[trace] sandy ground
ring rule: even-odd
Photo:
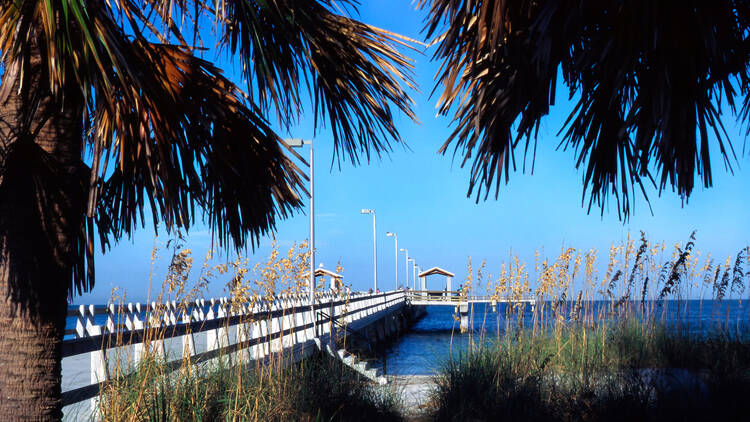
[[[389,387],[393,389],[401,396],[402,412],[409,420],[421,420],[425,413],[427,400],[432,388],[432,376],[426,375],[388,375]]]

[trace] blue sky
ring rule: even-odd
[[[379,285],[390,289],[394,284],[394,240],[384,234],[387,230],[398,233],[400,247],[406,247],[423,269],[438,265],[456,273],[456,285],[465,277],[468,256],[476,262],[486,259],[489,271],[497,274],[501,263],[511,251],[533,264],[534,251],[542,247],[552,256],[564,245],[579,248],[598,248],[603,261],[612,242],[621,242],[629,233],[636,238],[643,229],[650,240],[684,243],[692,230],[697,230],[697,248],[721,259],[750,243],[750,183],[750,154],[743,154],[744,132],[728,117],[727,128],[738,154],[733,176],[724,171],[718,156],[714,154],[714,188],[696,188],[686,205],[671,190],[659,196],[653,188],[649,190],[653,216],[642,197],[637,197],[634,213],[625,225],[619,219],[614,201],[601,217],[598,207],[589,214],[581,202],[582,173],[576,170],[573,153],[555,150],[561,138],[557,134],[571,107],[564,90],[558,90],[558,104],[541,124],[535,174],[511,173],[510,183],[501,187],[499,200],[476,201],[467,197],[469,170],[460,168],[460,160],[436,153],[451,131],[450,117],[435,117],[435,98],[429,98],[437,65],[430,61],[432,50],[423,55],[410,53],[415,59],[415,73],[421,92],[412,92],[420,125],[399,114],[395,121],[409,149],[396,145],[390,155],[355,167],[348,162],[331,168],[333,153],[331,133],[325,129],[313,132],[311,115],[307,114],[298,125],[282,136],[314,139],[316,156],[315,180],[317,261],[332,269],[339,260],[345,269],[345,283],[351,283],[356,291],[372,287],[372,217],[359,214],[363,207],[377,210],[378,271]],[[132,301],[146,299],[154,236],[151,227],[137,231],[132,239],[122,241],[106,254],[96,257],[97,285],[91,293],[73,299],[75,303],[104,303],[116,286]],[[414,5],[402,0],[365,1],[360,8],[360,20],[420,40],[424,13],[414,10]],[[308,216],[299,212],[295,217],[279,222],[275,238],[281,250],[308,237]],[[192,227],[185,246],[192,248],[199,265],[212,241],[205,225]],[[263,261],[269,253],[270,236],[253,252],[249,251],[251,262]],[[154,284],[160,284],[166,264],[162,259],[155,265]],[[210,295],[222,295],[225,280],[217,280],[209,287]],[[240,84],[238,73],[224,60],[223,68]],[[400,252],[398,264],[399,278],[404,279],[404,255]]]

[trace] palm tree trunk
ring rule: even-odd
[[[68,294],[72,282],[76,248],[85,201],[80,182],[83,102],[80,91],[71,86],[63,90],[65,95],[53,97],[46,83],[48,79],[37,48],[30,55],[30,75],[20,91],[20,79],[10,71],[12,65],[8,62],[0,88],[10,86],[10,94],[0,100],[0,416],[6,420],[45,421],[61,419],[61,346],[65,328]]]

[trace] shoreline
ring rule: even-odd
[[[397,393],[400,398],[401,413],[409,420],[420,420],[419,418],[425,415],[427,409],[426,404],[433,387],[434,375],[388,375],[389,384],[390,388]]]

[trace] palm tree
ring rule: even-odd
[[[709,145],[715,142],[729,171],[736,158],[721,119],[724,109],[747,124],[750,110],[750,75],[747,70],[750,51],[750,3],[734,0],[701,1],[697,0],[594,0],[421,0],[420,6],[429,9],[425,34],[437,44],[434,58],[443,64],[436,80],[443,90],[437,104],[442,114],[454,113],[455,129],[440,150],[445,153],[453,143],[454,154],[462,155],[464,165],[473,157],[469,193],[487,197],[494,184],[496,198],[502,178],[507,184],[510,170],[516,170],[515,149],[524,139],[523,170],[531,146],[533,170],[539,124],[555,102],[560,77],[574,106],[560,132],[565,134],[559,147],[573,149],[576,168],[583,168],[583,202],[588,195],[588,210],[595,204],[604,210],[609,194],[616,198],[619,215],[627,220],[636,187],[646,196],[645,185],[654,184],[660,191],[671,188],[686,201],[694,188],[696,172],[705,188],[713,185]]]
[[[221,246],[254,247],[262,235],[274,229],[277,220],[300,208],[303,174],[285,154],[283,144],[267,119],[275,114],[284,129],[296,122],[309,98],[317,125],[325,120],[333,132],[336,158],[355,162],[388,151],[392,142],[402,142],[391,118],[394,107],[413,119],[412,104],[404,89],[412,84],[410,63],[397,49],[411,44],[408,40],[351,18],[356,11],[354,0],[266,0],[176,1],[30,0],[0,0],[0,51],[2,55],[2,81],[0,87],[0,393],[0,416],[17,420],[47,420],[60,418],[60,354],[68,299],[93,287],[95,236],[104,249],[148,220],[165,222],[168,228],[187,228],[203,217]],[[236,60],[247,86],[241,89],[229,80],[215,64],[204,58],[206,44]]]

